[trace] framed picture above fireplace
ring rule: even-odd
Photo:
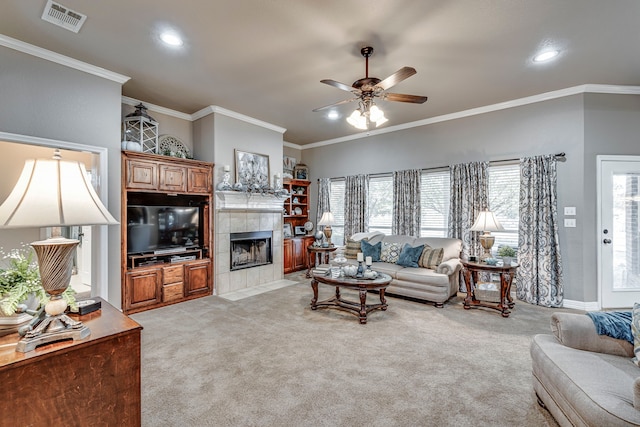
[[[265,155],[243,151],[236,149],[235,151],[236,167],[236,182],[240,183],[244,186],[261,187],[268,186],[270,174],[269,167],[269,157]]]

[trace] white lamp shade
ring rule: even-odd
[[[504,227],[498,221],[493,213],[489,211],[481,211],[469,231],[503,231]]]
[[[26,161],[21,175],[16,185],[8,197],[0,207],[0,228],[56,227],[58,226],[119,224],[100,201],[89,180],[81,163],[71,161],[38,159]]]
[[[335,220],[334,215],[330,212],[324,212],[322,216],[320,222],[319,220],[318,225],[322,226],[333,225],[335,224]]]

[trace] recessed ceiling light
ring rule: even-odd
[[[340,116],[338,112],[334,110],[332,110],[327,113],[327,118],[331,120],[337,120]]]
[[[533,59],[534,62],[544,62],[552,59],[559,55],[559,51],[557,50],[547,50],[545,51],[540,53],[536,55]]]
[[[165,32],[160,35],[160,39],[165,43],[168,45],[177,47],[183,45],[183,40],[176,34],[172,32]]]

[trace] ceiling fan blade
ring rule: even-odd
[[[330,79],[325,79],[320,82],[337,88],[346,91],[359,95],[361,92],[360,90],[351,86],[349,86],[343,83]]]
[[[350,98],[352,99],[347,99],[339,102],[328,105],[314,109],[313,112],[316,112],[331,108],[332,107],[339,105],[344,104],[358,100],[360,98]]]
[[[428,98],[425,96],[420,96],[404,94],[390,93],[386,93],[381,97],[385,100],[389,101],[404,102],[420,104],[426,102]]]
[[[415,69],[411,67],[404,67],[399,70],[374,86],[383,89],[381,90],[386,90],[394,86],[409,77],[417,73]]]

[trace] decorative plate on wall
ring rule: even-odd
[[[177,138],[173,136],[169,135],[161,135],[159,139],[158,150],[159,154],[176,157],[183,158],[192,158],[188,148]]]

